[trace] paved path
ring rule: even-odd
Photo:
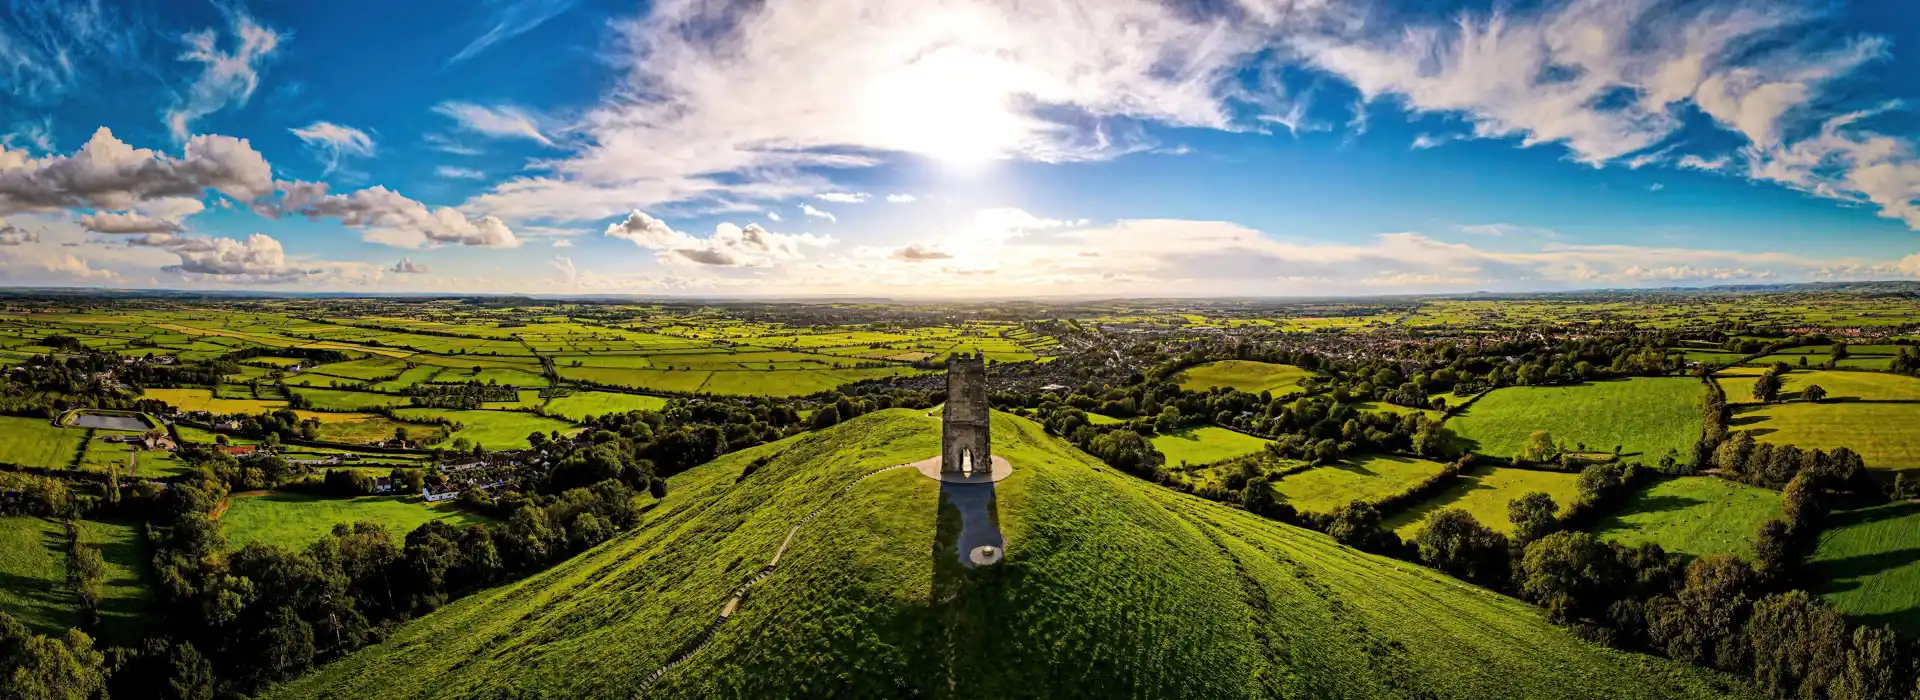
[[[827,508],[868,478],[881,473],[914,466],[911,464],[902,464],[871,471],[855,479],[803,518],[790,529],[786,537],[767,564],[759,569],[732,592],[711,624],[706,627],[689,647],[647,676],[636,691],[636,697],[641,697],[666,674],[690,659],[709,644],[719,629],[742,605],[749,590],[762,581],[775,570],[800,529],[811,522]]]

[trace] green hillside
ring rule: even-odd
[[[865,473],[936,453],[940,423],[917,411],[890,409],[827,430],[736,453],[672,478],[670,494],[648,510],[645,525],[539,576],[474,595],[400,628],[387,639],[268,694],[275,698],[565,697],[630,699],[654,670],[702,634],[735,587],[753,575],[808,512],[827,504],[794,538],[782,561],[702,650],[651,687],[647,697],[1240,697],[1665,698],[1742,696],[1746,688],[1707,671],[1585,644],[1545,622],[1538,609],[1406,563],[1353,552],[1321,536],[1147,484],[1103,466],[1021,418],[994,415],[994,450],[1016,464],[1013,476],[997,485],[991,510],[1007,540],[1007,559],[997,567],[966,570],[955,563],[959,511],[942,507],[941,487],[909,470],[884,471],[835,496]],[[772,458],[743,480],[742,468],[762,456]]]

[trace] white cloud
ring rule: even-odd
[[[518,107],[506,106],[492,107],[463,102],[446,102],[435,106],[434,111],[455,120],[464,129],[488,136],[504,138],[524,138],[546,145],[553,145],[553,141],[545,134],[534,117]]]
[[[932,260],[952,259],[952,255],[943,251],[918,244],[910,244],[893,251],[889,256],[894,259],[907,262],[922,262]]]
[[[896,194],[890,194],[885,197],[886,201],[890,203],[910,203],[916,201],[917,198],[911,194],[898,193]]]
[[[289,130],[318,154],[325,166],[323,175],[334,172],[344,157],[373,157],[376,147],[371,137],[362,130],[319,120],[303,128]]]
[[[571,259],[564,256],[555,256],[550,264],[560,276],[558,283],[564,287],[572,287],[577,286],[579,279],[579,272]]]
[[[0,148],[0,214],[78,208],[125,210],[161,199],[200,198],[209,189],[243,202],[250,202],[271,194],[276,189],[270,165],[245,140],[215,135],[199,135],[188,140],[179,158],[144,149],[133,148],[102,127],[73,155],[30,158],[23,153]]]
[[[432,272],[428,266],[416,263],[409,258],[403,257],[400,261],[396,262],[388,271],[397,274],[426,274]]]
[[[443,165],[435,167],[435,174],[443,178],[456,179],[484,179],[487,174],[479,170],[454,166]]]
[[[869,194],[860,192],[831,192],[815,195],[815,198],[823,201],[847,204],[857,204],[867,202],[870,196]]]
[[[552,240],[552,247],[557,248],[569,248],[575,246],[570,239],[562,238],[557,238]]]
[[[497,42],[513,38],[533,29],[574,5],[574,0],[514,0],[509,2],[490,3],[496,11],[487,19],[490,26],[487,31],[472,41],[449,60],[449,64],[461,62],[480,53]]]
[[[164,271],[193,275],[204,275],[237,278],[258,282],[275,282],[290,281],[321,272],[316,268],[301,268],[290,265],[283,247],[276,239],[261,233],[253,233],[243,241],[225,238],[172,238],[159,244],[179,257],[179,264],[166,267]]]
[[[1417,135],[1413,142],[1409,145],[1412,150],[1424,150],[1434,148],[1455,140],[1456,137],[1448,135],[1431,135],[1423,133]]]
[[[311,219],[338,218],[344,225],[369,229],[366,240],[398,247],[421,247],[431,244],[455,244],[501,248],[517,247],[522,242],[504,222],[493,216],[470,217],[451,207],[432,208],[381,186],[375,186],[344,195],[328,194],[326,183],[285,183],[285,198],[267,213],[274,215],[297,214]]]
[[[0,221],[0,245],[9,247],[37,243],[41,242],[41,235],[35,231],[31,231],[12,225]]]
[[[769,211],[764,213],[770,221],[777,222],[782,221],[782,217],[777,212]]]
[[[184,230],[184,226],[177,222],[141,214],[137,212],[96,212],[80,216],[79,223],[88,230],[99,233],[112,234],[177,233]]]
[[[1689,154],[1681,157],[1676,164],[1679,168],[1706,171],[1720,171],[1730,163],[1730,158],[1723,156],[1709,159],[1697,155]]]
[[[911,153],[958,163],[1014,157],[1049,162],[1106,158],[1154,146],[1132,120],[1196,127],[1236,128],[1234,101],[1256,97],[1240,83],[1246,60],[1268,47],[1272,27],[1301,20],[1283,3],[1264,3],[1252,22],[1237,10],[1214,15],[1156,0],[962,0],[934,4],[872,0],[771,0],[764,2],[673,2],[653,4],[649,15],[624,25],[623,82],[568,130],[581,144],[569,158],[550,163],[552,172],[506,182],[469,204],[511,218],[594,219],[629,209],[699,199],[769,200],[839,191],[814,170],[873,166],[892,153]]]
[[[1654,192],[1658,192],[1664,189],[1664,183],[1654,183],[1649,186],[1649,191]]]
[[[837,217],[830,213],[816,208],[810,205],[802,203],[800,207],[802,212],[805,216],[825,219],[831,221],[837,222]]]
[[[260,65],[278,48],[281,37],[278,33],[259,24],[243,11],[227,10],[231,23],[232,49],[225,52],[218,47],[219,37],[215,30],[207,29],[186,34],[181,38],[187,47],[178,59],[203,64],[200,74],[189,88],[164,115],[164,122],[177,141],[187,141],[193,121],[231,105],[245,105],[258,86]]]
[[[669,263],[688,263],[724,267],[763,267],[804,259],[803,248],[828,246],[835,242],[833,238],[808,234],[783,234],[769,231],[754,223],[743,227],[728,223],[719,223],[710,237],[700,238],[675,230],[665,222],[639,211],[633,211],[624,221],[607,226],[605,236],[631,241],[640,247],[656,251],[657,260]]]

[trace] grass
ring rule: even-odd
[[[1288,475],[1273,485],[1273,490],[1284,500],[1303,512],[1330,513],[1356,500],[1373,502],[1402,492],[1440,472],[1445,465],[1422,459],[1390,455],[1372,455]]]
[[[1920,558],[1914,545],[1914,533],[1920,529],[1920,503],[1908,501],[1830,514],[1807,568],[1813,591],[1860,622],[1873,625],[1889,625],[1904,635],[1920,634]]]
[[[486,518],[458,510],[449,503],[429,504],[419,501],[417,496],[372,496],[353,498],[325,498],[304,494],[276,492],[236,494],[230,497],[230,505],[220,519],[229,547],[236,550],[252,542],[264,542],[298,550],[329,533],[334,525],[370,521],[384,525],[397,541],[427,521],[439,520],[460,527],[477,522],[487,522]]]
[[[67,469],[84,448],[86,429],[55,427],[48,419],[10,416],[0,416],[0,462],[21,466],[54,469]]]
[[[1568,450],[1583,442],[1590,451],[1603,452],[1621,446],[1623,455],[1651,464],[1673,449],[1683,462],[1690,457],[1690,448],[1699,438],[1701,426],[1700,403],[1705,390],[1697,379],[1681,377],[1605,381],[1564,387],[1511,387],[1492,391],[1446,423],[1476,453],[1508,458],[1520,452],[1532,432],[1545,429]]]
[[[22,516],[0,517],[0,608],[39,634],[57,634],[81,622],[71,593],[66,586],[66,537],[64,527],[56,520]],[[105,567],[101,606],[101,626],[112,641],[132,644],[139,640],[149,600],[149,590],[145,580],[146,556],[138,541],[137,529],[131,525],[79,520],[82,541],[100,548]]]
[[[1577,474],[1498,467],[1484,467],[1461,475],[1455,483],[1431,498],[1398,513],[1389,515],[1383,522],[1383,527],[1393,531],[1402,538],[1410,540],[1419,532],[1427,515],[1443,508],[1454,507],[1464,509],[1483,525],[1502,533],[1511,532],[1507,509],[1510,501],[1530,492],[1539,491],[1550,495],[1563,512],[1574,500],[1577,494]]]
[[[1732,429],[1751,431],[1759,441],[1795,445],[1805,449],[1833,449],[1846,446],[1859,454],[1869,468],[1906,471],[1920,467],[1920,433],[1911,428],[1920,417],[1920,404],[1898,403],[1837,403],[1831,404],[1785,403],[1762,406],[1736,407],[1729,423]]]
[[[318,438],[323,441],[359,444],[372,443],[392,438],[397,428],[405,427],[409,432],[409,439],[431,443],[444,439],[444,430],[438,425],[395,421],[378,415],[364,414],[318,414],[329,416],[347,416],[349,420],[323,420],[319,428]]]
[[[1225,360],[1195,366],[1182,372],[1176,378],[1182,389],[1190,391],[1205,391],[1210,388],[1222,386],[1256,394],[1267,390],[1278,396],[1291,393],[1298,389],[1302,381],[1313,376],[1312,372],[1296,366],[1240,360]]]
[[[406,406],[410,401],[405,397],[401,396],[346,390],[303,388],[289,389],[308,401],[313,408],[330,411],[363,411],[385,406]]]
[[[1269,441],[1215,426],[1202,426],[1182,430],[1168,434],[1161,434],[1152,438],[1152,445],[1166,456],[1166,464],[1170,467],[1176,467],[1183,464],[1195,466],[1212,463],[1260,451]]]
[[[285,407],[285,403],[281,401],[246,399],[225,399],[215,398],[210,390],[193,388],[148,388],[144,393],[145,397],[161,401],[184,411],[205,411],[219,415],[252,415],[271,412]]]
[[[995,452],[1016,464],[1012,477],[996,486],[990,507],[1007,539],[1007,559],[996,568],[965,570],[954,564],[957,517],[933,482],[904,469],[877,475],[836,501],[833,494],[865,472],[936,453],[940,426],[917,411],[888,409],[833,428],[736,453],[672,477],[668,496],[649,509],[642,526],[548,571],[465,599],[397,628],[386,640],[268,692],[268,698],[474,696],[623,697],[709,624],[731,591],[778,548],[792,526],[817,507],[826,507],[798,533],[782,561],[704,649],[648,691],[653,697],[1296,697],[1581,698],[1743,697],[1752,692],[1722,675],[1586,644],[1545,622],[1537,609],[1414,566],[1352,551],[1320,535],[1162,489],[1106,468],[1022,419],[994,416]],[[769,458],[750,478],[738,479],[745,464]]]
[[[425,422],[438,418],[445,418],[462,424],[462,428],[445,436],[444,440],[428,447],[448,447],[455,438],[463,438],[492,449],[523,448],[529,446],[526,436],[535,431],[546,433],[557,431],[564,435],[578,432],[580,428],[570,423],[529,413],[498,411],[425,408],[406,408],[394,410],[395,417],[410,421]]]
[[[1602,538],[1628,545],[1654,541],[1668,552],[1693,556],[1732,554],[1748,559],[1753,557],[1753,536],[1760,524],[1779,514],[1780,496],[1777,492],[1712,477],[1690,476],[1663,480],[1636,494],[1615,513],[1599,523],[1595,530]]]
[[[608,392],[582,391],[570,395],[549,400],[546,405],[546,411],[578,422],[589,417],[638,410],[658,411],[666,406],[667,400],[659,397]]]

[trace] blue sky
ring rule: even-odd
[[[1538,290],[1920,277],[1920,122],[1910,101],[1920,95],[1920,7],[1892,0],[1569,0],[1495,3],[1364,0],[956,0],[935,5],[861,0],[648,3],[560,0],[369,3],[66,2],[15,0],[0,20],[0,281],[17,285],[396,291],[985,297],[1044,295],[1299,295]]]

